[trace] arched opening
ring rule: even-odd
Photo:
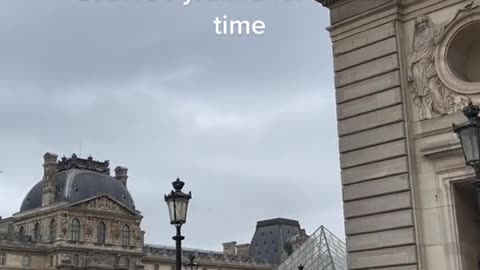
[[[33,238],[37,241],[41,240],[41,234],[40,229],[41,231],[40,225],[39,223],[35,223],[34,227]]]
[[[97,226],[97,243],[101,244],[105,243],[106,237],[106,226],[104,222],[99,222]]]
[[[125,224],[122,228],[121,236],[122,238],[122,245],[125,246],[129,246],[130,244],[130,228],[129,226]]]
[[[480,21],[475,21],[465,26],[455,34],[447,49],[447,62],[450,69],[457,78],[465,82],[471,83],[476,82],[480,82],[480,46],[477,44],[480,44]]]
[[[70,237],[72,241],[79,241],[80,239],[80,221],[76,218],[71,220],[71,233]]]
[[[57,224],[55,219],[53,219],[50,221],[49,230],[50,241],[55,241],[56,237],[56,230]]]

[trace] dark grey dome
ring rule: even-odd
[[[58,172],[56,176],[55,195],[55,202],[60,202],[64,201],[69,202],[75,202],[101,195],[107,195],[118,201],[131,210],[135,210],[134,202],[130,194],[125,186],[120,181],[109,175],[104,173],[99,173],[94,171],[74,169]],[[21,212],[41,207],[42,203],[42,181],[40,181],[29,191],[22,203],[20,210]]]

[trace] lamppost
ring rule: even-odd
[[[181,248],[181,241],[185,238],[181,234],[181,227],[186,221],[188,203],[191,198],[191,191],[187,194],[181,191],[185,183],[178,178],[172,183],[173,189],[169,195],[164,196],[169,209],[170,223],[175,226],[176,230],[176,235],[172,239],[176,241],[176,270],[181,270],[181,257],[182,253]]]
[[[300,264],[298,267],[298,270],[303,270],[304,268],[304,266]]]
[[[185,264],[185,269],[188,270],[198,270],[199,266],[199,264],[194,261],[196,256],[193,254],[189,254],[188,259],[189,257],[189,263],[187,264]]]
[[[461,124],[457,125],[453,124],[453,128],[454,132],[458,135],[463,151],[466,164],[474,168],[476,180],[472,183],[475,185],[477,192],[477,198],[480,191],[480,119],[478,116],[480,110],[479,106],[473,105],[471,101],[469,105],[463,108],[463,112],[467,119],[467,121]]]

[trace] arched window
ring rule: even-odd
[[[80,239],[80,221],[76,218],[71,221],[71,240],[74,241],[79,241]]]
[[[97,243],[101,244],[105,243],[106,237],[106,226],[104,222],[99,222],[97,226]]]
[[[74,266],[78,266],[79,264],[79,256],[78,254],[74,254],[73,257],[73,264]]]
[[[122,238],[122,245],[125,246],[129,246],[130,244],[130,228],[129,226],[125,224],[122,228],[121,234]]]
[[[55,241],[56,237],[57,224],[55,219],[52,219],[50,222],[49,229],[50,241]]]
[[[25,235],[25,230],[24,226],[21,226],[19,230],[19,235],[21,235],[21,236]]]
[[[41,240],[41,236],[40,225],[39,223],[35,223],[34,227],[33,238],[38,241]]]

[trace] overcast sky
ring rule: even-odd
[[[48,151],[63,155],[80,154],[83,158],[90,154],[97,160],[109,160],[112,167],[122,165],[129,168],[128,186],[138,209],[142,211],[146,242],[172,246],[174,230],[170,225],[163,195],[171,190],[171,182],[179,175],[186,183],[185,190],[193,193],[187,224],[183,226],[186,247],[221,250],[221,243],[229,241],[250,242],[258,220],[280,217],[297,219],[309,234],[323,224],[340,237],[344,237],[337,144],[331,46],[326,27],[328,23],[328,10],[312,0],[195,0],[185,8],[180,0],[2,0],[0,7],[0,141],[0,215],[6,217],[17,212],[26,193],[42,176],[42,155]],[[261,36],[219,36],[215,34],[213,20],[224,15],[234,19],[264,20],[267,32]]]

